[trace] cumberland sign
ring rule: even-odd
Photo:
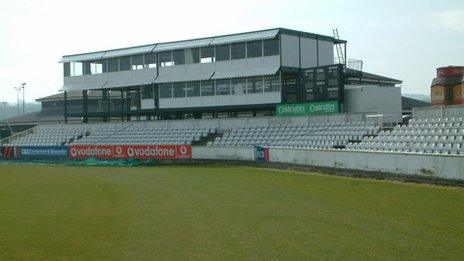
[[[324,114],[339,113],[339,103],[336,101],[330,101],[328,102],[307,103],[293,104],[279,104],[276,108],[277,116],[287,116],[308,115],[319,115]]]

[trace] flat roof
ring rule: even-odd
[[[360,71],[348,68],[345,68],[345,76],[346,78],[365,79],[373,80],[377,81],[386,82],[397,84],[401,84],[403,82],[400,80],[383,76],[366,72],[362,71]]]
[[[64,55],[60,61],[62,63],[67,62],[78,61],[97,60],[107,58],[130,55],[146,53],[180,49],[201,47],[204,46],[224,44],[248,41],[270,39],[275,38],[279,33],[295,35],[300,35],[304,37],[330,41],[336,44],[342,44],[347,42],[345,40],[335,39],[334,37],[283,28],[275,28],[269,29],[232,34],[184,40],[158,43],[137,46],[83,53],[68,55]]]

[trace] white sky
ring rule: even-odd
[[[62,55],[94,51],[167,41],[179,40],[279,27],[329,35],[335,27],[339,29],[340,37],[348,41],[348,58],[363,59],[365,71],[404,80],[403,93],[419,93],[428,94],[431,81],[435,75],[435,67],[451,65],[464,65],[464,1],[394,1],[323,1],[301,0],[274,1],[266,0],[247,1],[243,0],[225,1],[157,1],[151,0],[113,1],[82,0],[78,1],[40,0],[4,0],[0,10],[0,100],[13,102],[17,99],[14,87],[26,81],[26,100],[30,101],[56,92],[62,87],[62,66],[58,62]]]

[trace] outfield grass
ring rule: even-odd
[[[242,167],[196,167],[178,166],[131,168],[0,165],[0,260],[57,258],[98,259],[284,259],[322,258],[443,259],[462,260],[464,256],[464,190],[460,189],[316,175]]]

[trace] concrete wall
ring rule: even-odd
[[[396,153],[370,152],[336,151],[308,150],[270,148],[270,162],[277,162],[323,167],[368,171],[375,171],[399,174],[412,175],[416,175],[445,178],[450,179],[464,179],[464,157],[448,155],[449,156],[416,154]]]
[[[433,155],[377,152],[360,152],[328,150],[309,150],[297,149],[269,148],[270,162],[276,162],[330,168],[380,172],[407,175],[417,175],[430,177],[451,179],[464,180],[464,157],[460,156],[446,155]],[[192,158],[197,159],[245,160],[250,161],[254,161],[254,152],[253,148],[215,148],[200,146],[194,146],[192,149]]]
[[[397,117],[388,117],[388,119],[401,119],[402,111],[401,88],[389,87],[370,86],[366,85],[362,86],[354,86],[346,85],[344,91],[344,111],[348,113],[362,113],[362,112],[379,114],[391,116],[399,116]]]
[[[192,159],[214,159],[233,160],[237,160],[254,161],[254,152],[253,148],[216,148],[201,146],[192,146]]]

